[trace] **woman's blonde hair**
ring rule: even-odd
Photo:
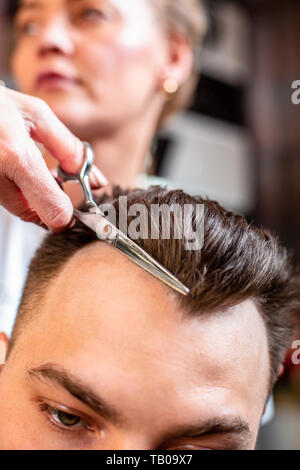
[[[164,23],[168,34],[183,34],[186,38],[190,45],[193,53],[194,60],[192,73],[184,83],[180,86],[178,90],[167,102],[163,110],[159,120],[159,126],[164,123],[167,118],[181,109],[185,108],[190,102],[193,96],[197,82],[198,75],[197,64],[197,52],[201,45],[207,29],[207,18],[202,0],[151,0],[158,11],[161,19]]]

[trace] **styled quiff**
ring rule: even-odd
[[[98,202],[113,204],[119,221],[119,195],[126,195],[128,199],[128,209],[134,204],[142,204],[147,208],[149,232],[151,224],[151,206],[155,204],[171,206],[175,204],[183,208],[185,204],[195,205],[204,204],[204,244],[202,250],[192,251],[186,250],[186,240],[174,238],[174,221],[171,217],[171,239],[163,239],[139,238],[136,242],[181,280],[192,291],[187,297],[177,294],[182,311],[186,316],[200,317],[202,312],[214,314],[218,312],[226,313],[227,309],[249,299],[254,302],[265,323],[268,341],[270,364],[270,390],[276,380],[281,363],[291,342],[293,330],[291,316],[299,307],[299,280],[294,271],[287,252],[269,232],[247,223],[244,217],[228,211],[215,202],[197,197],[190,196],[182,191],[169,191],[156,185],[148,190],[136,190],[128,193],[115,187],[113,196],[106,196]],[[34,319],[40,309],[47,292],[48,286],[74,254],[86,246],[98,240],[96,234],[78,222],[77,226],[62,233],[50,235],[38,251],[31,265],[21,302],[10,346],[10,351],[19,336],[26,328],[26,324]],[[192,219],[194,231],[198,222],[196,211]],[[128,216],[128,225],[135,218]],[[161,233],[162,221],[158,227]],[[122,215],[123,220],[128,213]]]

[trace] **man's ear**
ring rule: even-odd
[[[6,334],[4,333],[0,333],[0,371],[2,367],[5,364],[6,360],[8,345],[8,338]]]

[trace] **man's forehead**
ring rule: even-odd
[[[119,369],[131,374],[132,380],[145,381],[145,375],[154,377],[162,383],[174,380],[174,386],[184,387],[186,383],[222,385],[236,383],[237,387],[252,387],[247,379],[255,381],[258,375],[265,377],[267,366],[267,347],[264,328],[261,318],[252,302],[242,304],[231,311],[220,315],[199,313],[199,318],[184,319],[176,302],[166,286],[137,266],[116,250],[101,243],[96,242],[75,255],[57,278],[49,291],[41,317],[41,329],[47,327],[50,344],[52,331],[57,344],[56,351],[61,347],[61,354],[74,358],[84,366],[85,361],[92,367],[91,359],[105,357],[106,365],[117,373]],[[97,359],[94,364],[94,368],[102,361]],[[54,345],[48,344],[47,348],[53,349]]]
[[[160,302],[165,298],[175,303],[176,296],[173,291],[158,279],[141,268],[121,252],[113,247],[101,241],[97,241],[78,251],[66,264],[60,275],[60,279],[56,287],[62,286],[62,296],[64,296],[64,289],[74,289],[77,284],[83,289],[93,291],[97,285],[102,291],[98,291],[102,299],[107,295],[109,301],[113,301],[113,297],[110,292],[118,293],[119,299],[122,293],[122,301],[128,300],[129,302],[134,300],[136,294],[141,288],[145,306],[148,294],[152,299],[154,303],[157,298]],[[154,297],[152,295],[154,290],[158,294]]]
[[[199,318],[186,318],[165,285],[144,271],[116,250],[100,242],[96,242],[79,252],[69,261],[51,284],[35,320],[30,323],[30,334],[22,334],[16,345],[16,351],[24,371],[38,368],[44,364],[55,364],[92,389],[98,395],[119,409],[135,429],[151,429],[162,432],[172,425],[194,421],[195,414],[205,421],[228,412],[249,420],[263,411],[268,375],[267,347],[264,328],[259,314],[251,302],[240,306],[224,314],[199,314]]]
[[[151,331],[154,340],[158,341],[159,337],[163,339],[180,325],[182,315],[176,300],[176,294],[162,282],[138,266],[119,251],[101,242],[96,242],[76,253],[68,262],[53,282],[48,290],[44,308],[50,315],[52,324],[54,320],[53,312],[63,312],[63,317],[57,320],[61,323],[68,318],[68,325],[74,325],[74,327],[80,323],[87,333],[91,333],[91,341],[96,337],[96,333],[105,331],[110,337],[111,343],[117,337],[121,328],[128,328],[123,331],[124,341],[141,341],[146,339],[146,333]]]

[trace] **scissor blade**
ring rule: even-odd
[[[184,295],[188,295],[190,291],[187,287],[182,284],[174,275],[144,250],[130,239],[121,233],[114,244],[114,246],[124,253],[126,255],[134,262],[148,272],[158,278],[172,288]]]
[[[113,225],[109,220],[104,217],[100,211],[97,214],[88,212],[86,213],[74,209],[74,215],[85,225],[95,232],[100,239],[112,245],[126,255],[134,262],[148,272],[158,278],[172,288],[184,295],[188,295],[190,291],[187,287],[182,284],[174,275],[144,250],[122,232]],[[111,228],[111,237],[102,236],[104,227],[108,226]]]
[[[75,217],[92,230],[96,233],[97,233],[97,228],[101,219],[102,219],[103,221],[104,217],[100,210],[96,213],[90,212],[83,212],[76,209],[74,209],[74,213]]]

